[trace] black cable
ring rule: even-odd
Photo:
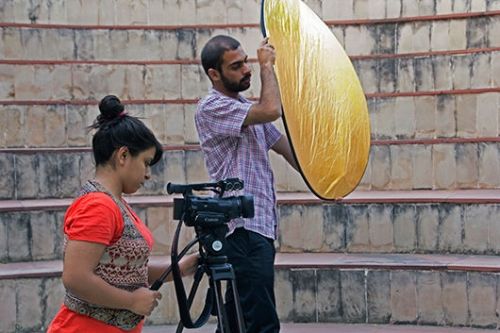
[[[204,325],[209,319],[213,305],[213,299],[212,290],[209,288],[207,292],[206,302],[202,312],[194,323],[192,319],[189,310],[191,305],[188,301],[182,280],[182,277],[178,263],[179,259],[177,254],[178,248],[178,241],[183,220],[182,218],[178,224],[172,244],[171,255],[172,262],[171,264],[171,268],[177,299],[181,321],[184,327],[189,328],[198,328]]]

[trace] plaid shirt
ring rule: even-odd
[[[240,95],[236,100],[212,89],[208,95],[199,102],[195,117],[196,126],[207,169],[213,181],[236,177],[244,180],[244,187],[243,192],[229,192],[228,195],[235,195],[248,194],[253,195],[255,207],[255,217],[246,219],[240,218],[232,220],[229,224],[230,234],[237,227],[243,226],[245,229],[253,231],[272,239],[276,239],[277,219],[276,194],[274,188],[274,178],[268,156],[268,151],[281,137],[280,131],[271,123],[242,126],[252,103]]]

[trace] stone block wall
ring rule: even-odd
[[[396,253],[492,255],[500,255],[500,227],[497,222],[500,215],[500,204],[326,204],[318,203],[306,205],[281,203],[279,207],[280,221],[280,233],[275,245],[279,253]],[[0,263],[62,259],[63,234],[62,225],[65,207],[34,211],[0,212]],[[172,205],[160,204],[150,205],[133,205],[137,212],[153,233],[155,244],[153,250],[153,255],[170,255],[173,235],[178,222],[173,220]],[[180,248],[194,238],[194,229],[185,227],[181,233]]]
[[[498,300],[497,287],[499,279],[499,274],[456,272],[423,271],[375,270],[283,269],[277,271],[277,299],[280,318],[297,322],[311,322],[386,323],[467,326],[496,329],[498,324],[498,319],[496,315]]]
[[[2,182],[10,185],[28,161],[34,159],[40,148],[68,148],[67,153],[79,155],[78,147],[89,147],[90,136],[86,128],[96,116],[96,100],[109,93],[117,94],[128,104],[127,108],[131,114],[143,117],[164,144],[184,150],[187,145],[199,143],[192,119],[196,102],[208,89],[209,83],[198,63],[200,48],[209,37],[219,33],[229,33],[240,39],[254,61],[255,46],[261,37],[256,23],[215,23],[207,16],[204,25],[154,25],[149,21],[102,21],[91,19],[93,11],[89,7],[86,16],[68,25],[56,20],[74,11],[64,2],[51,6],[44,2],[35,5],[20,2],[6,1],[0,11],[4,17],[13,13],[14,21],[0,26],[0,54],[5,58],[0,63],[0,103],[4,112],[0,113],[0,148],[7,153],[26,148],[23,159],[4,154],[2,164],[13,165],[16,171],[7,170]],[[385,9],[387,21],[369,21],[365,24],[341,19],[326,21],[349,53],[367,95],[371,121],[373,146],[367,171],[359,189],[443,189],[498,188],[498,140],[500,125],[500,96],[498,92],[499,49],[500,42],[494,32],[500,21],[495,1],[484,2],[484,6],[458,1],[420,3],[414,15],[410,15],[411,4],[401,1],[398,16],[382,2],[376,7]],[[279,191],[307,191],[304,181],[278,158],[273,157]],[[309,2],[325,19],[329,10],[338,10],[345,13],[349,2]],[[23,11],[45,13],[44,8],[63,11],[40,16],[35,25],[18,17]],[[108,12],[120,7],[121,14],[125,15],[127,4],[115,2],[112,7],[99,3],[100,18],[110,19]],[[7,189],[2,196],[20,198],[31,196],[16,189]],[[260,88],[255,74],[248,97],[258,98]],[[352,18],[356,18],[364,3],[352,0]],[[465,14],[481,8],[487,11],[468,17],[452,16],[460,10]],[[89,174],[78,175],[78,170],[72,169],[67,176],[81,179]],[[198,4],[197,11],[204,12],[216,5]],[[61,193],[49,192],[41,197],[60,197]],[[94,6],[97,2],[84,2],[83,6]],[[203,172],[192,178],[206,179]],[[175,5],[181,8],[191,1]],[[145,5],[155,8],[152,0]],[[84,163],[84,169],[91,169],[90,164]]]
[[[188,0],[184,1],[170,0],[91,0],[83,2],[53,1],[44,0],[32,1],[26,1],[4,0],[0,14],[1,21],[10,21],[19,23],[90,24],[112,24],[161,25],[166,24],[179,25],[205,23],[226,24],[248,22],[258,22],[260,1],[256,0],[206,0],[202,1]],[[377,19],[437,15],[444,15],[454,13],[492,11],[500,9],[500,5],[497,0],[422,0],[418,1],[406,0],[304,0],[306,4],[325,20],[352,19]]]
[[[0,263],[61,259],[63,206],[51,207],[54,198],[70,201],[82,183],[94,173],[87,127],[97,115],[97,101],[106,94],[117,94],[126,104],[128,113],[142,117],[166,146],[163,160],[153,169],[153,178],[138,194],[147,197],[162,194],[166,182],[187,183],[208,181],[193,121],[197,100],[205,94],[210,85],[198,62],[201,48],[212,35],[229,34],[240,40],[249,55],[254,74],[251,89],[244,94],[256,100],[260,93],[255,50],[262,37],[259,30],[260,0],[0,0],[0,200],[28,203],[29,209],[0,212]],[[369,163],[358,190],[479,190],[500,189],[500,0],[308,0],[304,1],[324,20],[351,58],[367,96],[372,132],[372,146]],[[285,321],[403,323],[497,328],[499,324],[500,287],[498,273],[453,271],[295,268],[277,270],[277,295],[280,317]],[[439,254],[496,255],[500,254],[499,204],[369,203],[363,204],[321,203],[308,204],[280,204],[281,233],[276,245],[279,252],[335,252],[353,254]],[[46,275],[34,278],[0,279],[0,332],[28,332],[44,330],[60,305],[64,288],[57,276]],[[168,254],[174,226],[171,207],[147,202],[135,208],[155,234],[155,255]],[[282,159],[271,153],[278,192],[309,191],[301,178]],[[178,317],[173,290],[165,287],[162,303],[147,322],[154,324],[177,323]],[[192,230],[185,230],[182,243],[192,239]]]
[[[500,324],[496,315],[500,301],[500,295],[497,291],[500,278],[499,273],[448,271],[349,269],[311,268],[307,269],[281,268],[276,271],[276,293],[278,314],[283,322],[326,322],[392,324],[438,325],[463,326],[494,329]],[[0,331],[5,332],[37,332],[45,329],[59,308],[64,295],[60,277],[8,280],[0,280],[0,296],[3,301],[0,305]],[[179,319],[173,287],[170,285],[162,290],[163,297],[159,305],[147,320],[147,324],[177,324]],[[202,292],[198,295],[192,311],[199,311],[204,303]],[[200,290],[206,290],[206,284],[200,286]]]

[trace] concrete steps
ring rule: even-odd
[[[215,24],[227,23],[238,24],[245,22],[258,22],[260,3],[256,0],[250,0],[243,2],[231,2],[215,1],[207,3],[198,3],[194,0],[187,0],[180,2],[167,2],[159,0],[139,1],[129,1],[123,4],[112,4],[97,6],[93,3],[65,3],[61,6],[54,6],[46,3],[34,4],[27,0],[5,0],[0,12],[0,20],[21,23],[55,24],[60,23],[65,24],[69,23],[93,25],[98,24],[165,25],[196,24],[200,22]],[[370,19],[413,17],[499,10],[500,6],[496,1],[477,0],[469,2],[465,0],[449,1],[430,0],[420,4],[412,2],[395,3],[382,1],[361,5],[352,0],[320,0],[316,1],[308,1],[308,5],[325,20],[337,19]],[[121,15],[115,15],[118,9]]]
[[[283,323],[292,322],[406,324],[477,327],[495,329],[500,324],[496,315],[500,305],[500,262],[496,256],[419,255],[385,254],[293,254],[279,253],[276,259],[276,292],[278,313]],[[10,331],[15,325],[26,330],[40,330],[47,326],[60,304],[63,293],[60,277],[62,266],[61,260],[44,262],[0,264],[0,295],[3,301],[0,307],[0,331]],[[177,307],[172,285],[168,284],[162,288],[163,297],[159,306],[148,320],[148,324],[175,324],[178,319]],[[200,308],[204,298],[201,294],[195,302],[195,310]]]
[[[0,71],[5,77],[0,97],[3,103],[27,100],[99,100],[103,91],[112,90],[95,83],[95,78],[104,75],[116,76],[117,84],[112,91],[129,91],[121,94],[123,100],[171,100],[180,99],[188,100],[200,98],[210,88],[210,83],[200,68],[199,63],[189,63],[142,64],[118,63],[114,64],[86,63],[78,64],[66,63],[40,64],[35,61],[25,61],[15,64],[0,64]],[[473,54],[448,54],[425,57],[377,58],[377,57],[354,59],[354,64],[365,92],[369,97],[382,96],[392,93],[403,95],[416,92],[428,94],[437,90],[449,91],[455,89],[491,89],[498,88],[498,79],[494,70],[500,60],[500,45],[477,46],[478,51]],[[257,74],[252,79],[252,86],[244,95],[251,97],[258,97],[260,93],[260,82]],[[253,62],[253,72],[258,74],[258,66]],[[165,80],[170,82],[169,88],[165,89]],[[493,27],[484,29],[493,31]],[[120,86],[121,82],[128,86]]]
[[[500,190],[422,191],[355,191],[339,202],[324,202],[307,193],[279,193],[278,198],[281,231],[276,245],[279,252],[366,253],[491,254],[500,254],[500,228],[497,222],[500,215]],[[62,254],[62,224],[65,210],[73,199],[48,199],[44,200],[0,200],[0,262],[15,262],[60,259]],[[155,239],[154,255],[166,255],[170,253],[171,241],[177,222],[172,219],[172,196],[132,196],[127,199],[152,231]],[[194,237],[192,228],[183,228],[181,241],[185,243]]]
[[[446,142],[405,144],[397,144],[392,141],[382,145],[374,145],[370,151],[369,163],[359,189],[370,190],[417,190],[424,189],[447,190],[500,188],[500,141],[493,138],[491,142],[477,142],[471,141],[463,143]],[[71,198],[77,193],[82,183],[93,176],[93,159],[90,152],[36,149],[25,151],[14,151],[0,154],[0,178],[3,185],[0,189],[0,199],[32,199]],[[175,150],[167,150],[159,163],[152,168],[152,179],[137,193],[141,195],[163,195],[164,185],[169,182],[182,183],[206,182],[208,178],[205,168],[202,151],[189,148],[174,147]],[[271,153],[275,169],[276,187],[279,192],[307,191],[305,184],[298,173],[287,166],[281,157]]]
[[[306,270],[311,269],[358,269],[377,270],[381,269],[392,270],[453,271],[482,272],[500,272],[500,261],[496,256],[476,255],[451,255],[417,254],[400,254],[358,253],[354,254],[344,253],[277,253],[275,265],[277,270],[298,269]],[[45,278],[60,277],[62,272],[62,260],[47,260],[46,261],[26,262],[0,264],[0,280],[31,278]],[[162,258],[154,255],[151,261],[157,261]]]
[[[280,198],[281,233],[277,243],[277,299],[284,332],[473,332],[499,329],[500,297],[500,228],[497,221],[500,214],[500,93],[500,40],[497,33],[500,22],[500,2],[488,0],[424,0],[420,1],[354,0],[316,0],[307,2],[327,23],[353,61],[367,95],[372,129],[372,146],[368,169],[357,191],[342,201],[325,203],[299,191],[308,191],[301,178],[275,156],[271,156]],[[207,178],[193,123],[194,103],[204,94],[209,82],[199,66],[200,46],[214,34],[231,34],[240,40],[249,54],[252,66],[256,67],[254,51],[260,41],[259,20],[259,0],[240,1],[224,0],[199,1],[131,0],[124,3],[104,1],[84,1],[34,2],[30,0],[4,0],[0,6],[0,106],[0,262],[0,332],[32,332],[44,330],[59,307],[63,293],[61,281],[62,222],[65,209],[83,181],[93,176],[87,127],[97,115],[96,101],[106,94],[118,94],[131,114],[143,117],[167,147],[163,161],[154,169],[153,181],[130,201],[153,231],[156,242],[154,255],[168,255],[174,227],[170,199],[162,195],[163,184],[172,181],[179,183],[205,182]],[[149,325],[171,325],[179,321],[172,287],[164,286],[162,303],[148,320]],[[171,326],[147,326],[146,332],[173,331]],[[257,80],[246,96],[256,98],[260,92]],[[185,230],[182,241],[191,240],[193,230]]]
[[[42,24],[18,23],[7,21],[0,27],[0,38],[8,42],[16,48],[0,48],[0,55],[3,59],[72,60],[130,60],[134,61],[194,59],[199,57],[201,46],[212,36],[219,33],[232,35],[249,47],[257,47],[260,36],[259,17],[252,21],[248,18],[237,23],[228,23],[195,21],[190,26],[170,24],[168,20],[156,25],[118,23],[104,22],[97,24],[74,23],[70,24]],[[498,46],[498,38],[494,33],[500,11],[498,8],[494,10],[470,13],[464,12],[439,17],[410,15],[397,19],[377,19],[327,20],[326,22],[350,55],[362,55],[380,53],[392,53],[397,54],[443,50],[469,49]],[[50,48],[44,44],[43,39],[59,44],[61,48]],[[260,9],[251,12],[255,15],[260,15]],[[112,40],[114,48],[106,47]],[[165,40],[171,46],[165,48]],[[15,30],[23,31],[17,36]],[[149,50],[144,53],[139,50]],[[359,40],[366,41],[359,44]]]
[[[383,98],[369,97],[368,100],[373,144],[378,145],[384,144],[420,143],[421,145],[443,143],[491,142],[498,134],[498,128],[495,121],[498,117],[498,92],[483,92],[476,90],[467,91],[466,95],[454,94],[450,89],[448,94],[444,93],[440,96],[388,96]],[[91,138],[86,131],[86,127],[94,121],[98,111],[96,101],[79,101],[87,105],[72,104],[64,105],[75,102],[57,100],[48,105],[4,105],[4,111],[0,115],[0,127],[7,135],[0,137],[0,148],[2,153],[16,152],[33,153],[30,149],[45,151],[57,150],[69,152],[90,152]],[[179,147],[199,144],[193,120],[197,100],[179,100],[169,99],[160,104],[145,100],[127,105],[127,111],[132,115],[141,117],[155,132],[159,140],[168,147]],[[277,126],[282,127],[281,122],[276,122]],[[102,97],[100,92],[96,98]],[[494,84],[498,87],[500,82]],[[450,80],[450,75],[445,76]],[[173,104],[181,102],[185,104]]]
[[[160,195],[164,183],[175,179],[179,182],[206,181],[206,176],[200,152],[184,145],[198,143],[193,123],[194,104],[205,92],[209,84],[198,63],[200,47],[211,35],[227,32],[240,39],[250,54],[260,39],[258,16],[239,17],[238,12],[259,14],[258,1],[234,2],[228,7],[215,0],[202,5],[194,1],[167,3],[154,0],[145,2],[135,1],[120,7],[120,15],[111,15],[117,5],[64,4],[56,6],[34,5],[27,0],[17,1],[8,0],[0,9],[0,60],[0,74],[4,79],[0,92],[0,102],[6,109],[0,116],[0,129],[7,134],[0,138],[0,146],[5,148],[0,155],[0,199],[62,198],[71,196],[92,173],[92,163],[88,149],[89,137],[85,130],[97,113],[95,102],[104,92],[118,94],[123,100],[132,103],[126,107],[133,114],[144,116],[164,144],[177,146],[177,151],[169,151],[143,195]],[[500,23],[500,11],[496,2],[459,0],[451,2],[434,0],[416,3],[405,2],[396,5],[383,1],[376,5],[353,1],[309,1],[312,8],[326,20],[337,18],[341,20],[327,22],[352,58],[368,97],[374,144],[366,174],[360,185],[360,189],[381,190],[500,188],[499,141],[500,128],[498,74],[500,41],[495,33]],[[279,159],[273,158],[278,191],[306,191],[305,183]],[[189,11],[193,22],[172,20],[171,13],[178,13],[181,17]],[[261,87],[254,81],[247,96],[256,97]],[[155,15],[168,9],[169,16]],[[51,148],[75,148],[54,152]],[[224,10],[212,11],[220,5]]]

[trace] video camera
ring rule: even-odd
[[[183,194],[184,198],[174,198],[174,208],[173,217],[177,220],[183,220],[187,226],[212,227],[218,226],[227,223],[232,219],[240,217],[246,218],[250,218],[254,216],[254,207],[253,196],[249,195],[222,197],[226,191],[235,191],[243,189],[243,181],[237,178],[230,178],[214,183],[206,183],[183,185],[168,183],[166,189],[168,194],[179,193]],[[218,193],[218,197],[202,197],[193,195],[193,191],[202,191],[205,190],[211,190],[216,193]]]
[[[205,324],[212,313],[218,316],[219,327],[227,327],[221,332],[228,332],[227,320],[222,317],[226,315],[222,306],[223,302],[221,287],[221,281],[226,281],[232,285],[233,297],[238,305],[236,309],[239,326],[244,327],[243,317],[239,303],[239,297],[236,290],[235,277],[233,269],[224,253],[225,237],[228,231],[227,223],[232,219],[240,217],[247,218],[254,217],[254,207],[253,196],[249,195],[222,197],[226,191],[235,191],[243,189],[243,181],[237,178],[229,178],[215,183],[204,183],[183,185],[168,183],[165,188],[168,194],[178,193],[183,194],[183,198],[174,198],[174,219],[179,221],[172,243],[171,254],[171,265],[151,287],[152,290],[158,290],[171,271],[174,283],[181,320],[177,328],[177,332],[182,332],[183,327],[190,328],[198,328]],[[199,243],[199,264],[195,274],[193,284],[188,298],[183,283],[179,265],[179,261],[196,243]],[[207,291],[205,305],[197,320],[193,320],[189,311],[199,284],[203,274],[208,274],[210,287]],[[178,254],[178,246],[180,231],[183,223],[194,228],[197,237],[192,241]],[[193,191],[205,191],[210,190],[218,194],[218,197],[202,197],[193,195]],[[240,332],[244,331],[243,327]]]

